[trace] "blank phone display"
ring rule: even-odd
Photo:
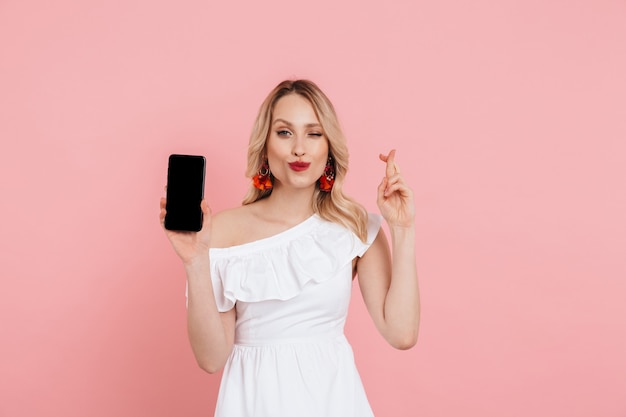
[[[168,167],[167,194],[165,225],[167,230],[193,231],[199,231],[202,227],[202,212],[200,206],[204,193],[205,159],[203,156],[188,155],[170,155]]]

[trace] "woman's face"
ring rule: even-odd
[[[266,149],[270,169],[275,178],[274,187],[286,187],[299,189],[313,187],[323,173],[328,157],[329,148],[328,141],[312,107],[308,100],[297,94],[288,94],[277,101],[275,105]]]

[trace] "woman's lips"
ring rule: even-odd
[[[293,162],[289,163],[290,168],[295,171],[303,171],[307,169],[310,165],[310,163],[306,162],[298,161]]]

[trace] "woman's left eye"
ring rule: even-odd
[[[311,136],[321,137],[324,134],[317,132],[313,132],[308,134]]]

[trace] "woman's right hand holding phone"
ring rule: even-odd
[[[160,201],[160,222],[166,235],[170,241],[175,251],[185,265],[189,265],[198,260],[207,259],[210,246],[211,226],[212,214],[206,200],[202,200],[201,207],[203,214],[203,221],[202,228],[199,232],[174,231],[166,229],[164,225],[166,212],[166,198],[162,197]]]

